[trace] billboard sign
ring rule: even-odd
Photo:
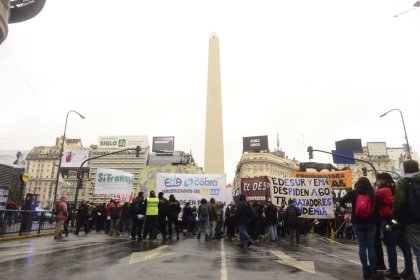
[[[8,150],[0,150],[0,164],[17,167],[25,167],[25,160],[29,152],[29,151]]]
[[[386,142],[367,142],[368,156],[374,156],[372,157],[381,156],[388,156],[386,144]]]
[[[187,202],[191,202],[191,206],[198,206],[202,198],[206,198],[208,202],[212,197],[218,202],[226,202],[226,174],[182,174],[160,173],[156,173],[156,192],[163,192],[166,197],[173,194],[182,206]]]
[[[345,139],[343,140],[337,141],[335,142],[336,150],[339,150],[352,151],[356,153],[360,153],[363,152],[362,142],[361,139]]]
[[[251,152],[268,151],[268,136],[254,136],[250,137],[243,137],[243,152]]]
[[[153,137],[152,148],[152,152],[173,152],[174,150],[174,137],[172,136],[167,136],[163,137]]]
[[[98,139],[98,148],[114,148],[118,149],[135,148],[138,146],[140,146],[142,150],[148,149],[147,148],[148,144],[147,140],[147,136],[99,136]]]
[[[261,177],[247,178],[241,178],[240,191],[241,194],[245,194],[246,195],[248,200],[252,202],[266,202],[269,195],[269,184],[268,177],[266,176],[259,176]]]
[[[271,194],[271,200],[274,205],[279,206],[283,204],[287,205],[290,198],[293,199],[295,206],[300,210],[302,215],[300,217],[304,218],[325,219],[329,219],[334,218],[334,204],[330,185],[328,180],[324,178],[299,178],[277,177],[269,177]]]
[[[89,150],[64,150],[63,153],[61,160],[61,167],[69,168],[74,167],[80,167],[84,160],[85,161],[89,156]],[[84,165],[85,168],[87,165],[87,161]]]
[[[95,185],[94,194],[117,195],[121,196],[130,197],[133,190],[133,186],[134,174],[130,173],[119,170],[111,169],[99,169],[98,167],[96,174],[96,180]]]

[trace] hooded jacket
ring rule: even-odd
[[[420,183],[420,172],[415,172],[417,173],[406,174],[403,179],[398,180],[396,186],[394,198],[394,203],[392,215],[392,218],[404,223],[410,223],[410,218],[408,214],[408,211],[407,184],[405,179],[409,179],[413,180],[418,183]]]
[[[247,204],[246,200],[246,196],[242,194],[240,194],[239,197],[239,201],[237,205],[237,209],[235,217],[236,221],[238,225],[245,225],[249,224],[251,217],[251,207]]]

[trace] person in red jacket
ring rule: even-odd
[[[57,219],[54,237],[54,240],[57,240],[62,239],[62,232],[64,229],[64,221],[67,219],[68,215],[67,202],[67,198],[64,194],[60,199],[60,201],[56,203],[55,208],[57,214],[56,215],[56,219]]]
[[[395,184],[390,174],[386,173],[378,173],[376,179],[376,184],[378,188],[375,193],[376,200],[379,208],[379,214],[381,221],[381,230],[388,257],[389,266],[389,270],[385,272],[386,276],[392,279],[399,279],[400,277],[397,268],[397,254],[396,247],[399,246],[403,252],[405,260],[405,271],[413,271],[412,257],[410,248],[408,242],[404,241],[403,233],[401,229],[387,230],[386,226],[391,224],[392,215],[394,198]]]

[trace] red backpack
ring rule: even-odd
[[[356,216],[362,218],[367,219],[371,217],[372,213],[372,202],[370,196],[367,194],[362,194],[358,193],[356,198],[355,213]]]

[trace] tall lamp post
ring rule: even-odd
[[[83,119],[85,119],[85,117],[76,111],[72,110],[71,110],[67,112],[67,113],[65,125],[63,138],[59,156],[58,170],[56,180],[53,203],[52,207],[54,207],[54,206],[56,202],[56,198],[58,189],[59,177],[60,175],[61,161],[64,149],[64,144],[66,137],[66,131],[68,119],[68,117],[71,112],[76,113],[80,117]]]
[[[403,115],[401,111],[402,110],[396,109],[392,109],[387,112],[379,116],[382,117],[383,117],[389,113],[393,111],[399,111],[399,112],[401,116],[403,126],[404,130],[405,137],[407,146],[408,156],[409,160],[411,160],[411,156],[410,147],[408,140],[408,139],[405,126]]]

